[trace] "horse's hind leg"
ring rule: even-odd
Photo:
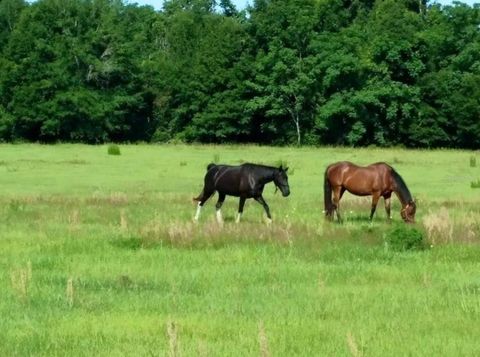
[[[206,190],[206,188],[204,188],[204,189],[200,195],[197,199],[199,201],[197,207],[197,209],[194,220],[197,222],[200,216],[201,210],[206,201],[213,195],[215,191],[213,190]]]
[[[338,186],[333,189],[333,206],[332,218],[335,211],[336,213],[338,222],[342,222],[342,219],[339,210],[339,203],[342,196],[346,189],[340,186]]]
[[[239,223],[240,221],[241,216],[243,212],[244,206],[246,199],[245,197],[240,197],[239,204],[238,215],[237,213],[236,223]]]
[[[372,204],[371,208],[370,221],[372,221],[374,213],[375,213],[376,207],[378,203],[379,197],[380,199],[380,194],[378,192],[374,192],[372,195]]]
[[[221,212],[221,208],[224,202],[226,196],[224,193],[220,193],[219,191],[219,196],[218,200],[216,204],[216,215],[217,221],[219,224],[223,224],[223,220]]]

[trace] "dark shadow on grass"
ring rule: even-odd
[[[127,237],[129,238],[124,238],[112,239],[110,242],[113,246],[119,248],[129,250],[133,250],[135,251],[140,249],[143,248],[142,239],[139,237]]]

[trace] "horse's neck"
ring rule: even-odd
[[[411,195],[409,190],[405,183],[404,183],[402,178],[395,171],[393,178],[393,190],[396,194],[400,201],[402,205],[402,207],[404,207],[408,204],[411,199]]]
[[[402,190],[396,187],[394,191],[396,194],[401,203],[402,207],[404,207],[410,203],[408,202],[412,199],[407,187],[405,190]]]
[[[259,181],[263,184],[269,183],[270,182],[274,180],[274,172],[267,169],[265,169],[265,171],[260,174],[259,177]]]
[[[400,191],[396,189],[395,191],[394,189],[395,194],[396,194],[403,208],[404,207],[407,205],[407,200],[402,196],[401,191]]]

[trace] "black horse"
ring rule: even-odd
[[[248,163],[243,164],[239,166],[217,165],[212,163],[208,165],[204,181],[204,187],[200,195],[193,200],[200,202],[198,204],[195,220],[199,219],[201,209],[207,200],[218,190],[219,196],[216,206],[216,216],[219,223],[223,222],[220,209],[227,195],[239,197],[239,207],[236,222],[239,222],[247,198],[253,198],[264,207],[269,223],[271,222],[271,216],[269,208],[262,195],[265,184],[273,181],[284,197],[288,196],[290,193],[287,174],[288,169],[281,166],[278,168]]]

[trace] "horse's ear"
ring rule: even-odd
[[[287,172],[289,168],[287,167],[283,170],[286,172]]]

